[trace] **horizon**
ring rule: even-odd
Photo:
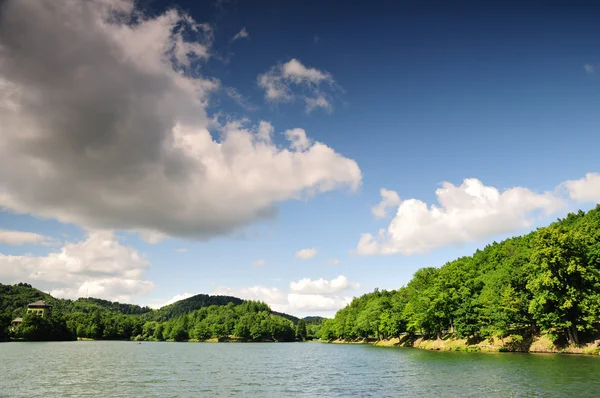
[[[131,0],[56,1],[37,8],[34,1],[6,1],[0,8],[0,157],[6,167],[0,167],[0,284],[26,283],[57,298],[96,298],[157,308],[197,294],[224,295],[265,302],[273,310],[298,317],[315,316],[330,317],[354,298],[377,289],[395,290],[408,283],[417,268],[441,266],[496,241],[528,233],[580,209],[587,212],[600,202],[600,172],[597,161],[600,91],[600,31],[596,28],[599,9],[581,1],[567,5],[546,2],[481,4],[465,2],[450,7],[439,1],[424,4],[371,2],[366,9],[362,4],[223,0],[210,2]]]

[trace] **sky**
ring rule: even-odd
[[[457,2],[450,5],[440,2],[241,1],[65,0],[6,0],[0,4],[0,283],[26,282],[59,298],[95,297],[156,307],[199,293],[228,295],[264,301],[275,310],[297,315],[331,316],[354,298],[375,289],[396,289],[406,284],[418,268],[442,265],[494,242],[531,231],[579,209],[588,210],[600,202],[600,49],[599,8],[582,2]]]

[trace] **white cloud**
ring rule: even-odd
[[[446,245],[470,242],[496,235],[514,231],[531,226],[535,218],[533,213],[540,212],[548,216],[562,207],[564,201],[550,193],[536,194],[528,189],[519,187],[511,188],[501,192],[496,188],[484,185],[477,179],[464,179],[463,185],[457,186],[445,181],[440,188],[435,191],[440,207],[433,205],[429,206],[420,200],[412,199],[401,201],[395,216],[386,230],[381,230],[376,238],[370,234],[362,234],[355,252],[362,255],[385,254],[403,254],[407,255],[426,252]]]
[[[8,230],[0,229],[0,244],[14,245],[35,244],[50,245],[55,243],[54,239],[37,233],[22,231]]]
[[[79,287],[69,288],[59,288],[50,290],[50,294],[55,297],[75,299],[81,297],[89,297],[102,298],[123,303],[129,303],[135,297],[145,296],[154,289],[154,283],[149,281],[117,278],[106,278],[104,279],[96,279],[84,281]]]
[[[303,152],[310,148],[312,142],[308,138],[305,131],[302,129],[297,128],[295,129],[288,130],[284,133],[290,143],[291,148],[298,152]]]
[[[271,123],[264,121],[260,121],[259,126],[258,124],[257,132],[256,134],[258,139],[262,141],[270,144],[271,143],[272,135],[274,131],[274,129]]]
[[[352,297],[339,297],[335,296],[331,297],[320,295],[290,294],[288,295],[289,308],[293,311],[313,312],[328,311],[336,311],[346,306],[352,301]]]
[[[307,84],[319,84],[322,82],[333,82],[333,79],[329,73],[321,71],[315,68],[306,68],[301,62],[296,59],[292,59],[281,66],[281,73],[284,79],[286,79],[298,84],[306,83]]]
[[[331,112],[333,108],[332,104],[329,101],[325,96],[321,95],[313,98],[307,97],[305,99],[306,104],[306,108],[307,114],[318,108],[322,108],[329,112]]]
[[[184,253],[188,251],[188,249],[186,248],[178,248],[174,250],[179,253]]]
[[[333,259],[329,259],[328,262],[329,265],[338,265],[340,264],[340,260],[339,259],[331,258]]]
[[[307,249],[302,249],[296,252],[295,256],[300,259],[305,260],[312,258],[319,252],[316,248],[305,248]]]
[[[221,127],[219,119],[206,114],[212,95],[220,86],[220,81],[199,75],[199,62],[211,56],[212,32],[209,26],[197,24],[186,14],[173,9],[155,17],[140,15],[132,0],[55,0],[40,8],[37,0],[7,0],[0,15],[0,81],[7,89],[0,97],[0,159],[11,168],[0,168],[0,206],[17,213],[25,213],[91,228],[139,231],[149,241],[159,241],[162,236],[202,239],[228,234],[253,222],[274,217],[277,203],[342,188],[356,189],[361,183],[361,172],[356,162],[342,156],[323,143],[311,141],[308,147],[295,138],[286,145],[276,144],[264,139],[265,125],[245,127],[247,123],[228,123]],[[285,69],[285,84],[300,81],[306,86],[331,81],[329,74],[291,62]]]
[[[562,184],[567,190],[570,198],[579,202],[591,202],[600,203],[600,173],[587,173],[585,177],[577,180],[571,180],[567,181]]]
[[[212,294],[219,295],[225,295],[237,297],[244,299],[261,301],[267,304],[275,311],[293,314],[303,313],[310,314],[325,312],[333,312],[339,310],[352,301],[352,297],[346,296],[339,296],[327,294],[308,294],[309,290],[304,289],[302,294],[292,291],[287,293],[274,287],[255,286],[238,288],[221,286],[213,290]],[[326,289],[322,291],[325,291],[334,293],[342,291],[338,289]],[[352,283],[347,286],[354,286]],[[302,280],[297,283],[303,283]]]
[[[331,280],[326,280],[322,278],[315,280],[308,278],[290,282],[290,291],[297,294],[306,294],[317,295],[337,293],[345,290],[358,288],[360,285],[356,283],[351,283],[345,275],[341,275],[336,278]]]
[[[298,95],[306,102],[306,111],[309,113],[317,108],[322,108],[329,112],[333,109],[331,102],[327,97],[327,93],[323,89],[322,85],[325,84],[330,88],[334,88],[336,84],[330,73],[313,68],[304,66],[298,59],[291,59],[290,61],[273,67],[267,72],[258,76],[258,84],[265,92],[265,97],[268,101],[275,102],[289,102],[294,100]],[[300,91],[300,94],[295,94],[291,87],[294,86]]]
[[[243,27],[236,35],[235,34],[231,40],[231,41],[235,41],[235,40],[247,38],[249,37],[249,33],[247,31],[245,27]]]
[[[401,201],[399,196],[396,192],[392,190],[388,190],[384,188],[381,188],[380,193],[382,199],[380,203],[375,206],[371,209],[373,215],[377,218],[383,218],[387,217],[387,212],[389,209],[400,205],[402,201]]]
[[[270,305],[274,310],[278,311],[287,304],[287,299],[285,294],[278,289],[274,287],[271,288],[262,286],[256,286],[237,288],[221,286],[215,288],[211,294],[216,295],[232,296],[248,300],[261,301]]]
[[[252,262],[252,264],[253,267],[258,267],[262,266],[266,264],[266,261],[263,259],[259,259]]]
[[[141,279],[149,264],[133,248],[121,245],[111,231],[91,231],[85,240],[75,243],[67,243],[57,252],[53,252],[45,256],[35,256],[27,255],[21,256],[0,254],[0,280],[7,283],[28,282],[59,297],[73,298],[90,296],[129,303],[133,297],[142,296],[154,289],[153,282]]]

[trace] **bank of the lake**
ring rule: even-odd
[[[328,341],[329,343],[338,344],[366,344],[381,347],[408,347],[425,350],[436,351],[493,352],[549,353],[568,354],[600,355],[600,341],[596,341],[586,344],[578,346],[571,345],[557,346],[545,335],[533,337],[532,339],[523,341],[522,339],[516,338],[509,336],[503,339],[484,339],[477,342],[473,342],[450,335],[446,335],[439,339],[426,339],[419,337],[412,338],[405,336],[399,338],[383,339],[366,339],[344,340],[340,339]]]

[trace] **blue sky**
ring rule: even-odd
[[[599,151],[600,53],[599,9],[582,4],[487,5],[397,2],[342,3],[257,1],[181,2],[142,1],[133,8],[128,0],[97,0],[88,11],[73,2],[63,2],[68,16],[9,1],[4,17],[31,24],[62,18],[107,22],[107,4],[123,16],[143,12],[145,17],[90,27],[75,23],[72,32],[44,25],[23,39],[16,24],[3,28],[6,66],[0,65],[0,87],[10,94],[0,97],[1,156],[7,159],[0,176],[0,283],[26,281],[59,296],[72,298],[87,294],[157,306],[175,297],[198,293],[220,293],[265,300],[276,309],[299,315],[330,315],[352,297],[378,288],[393,289],[405,284],[419,267],[441,265],[496,240],[527,232],[579,208],[588,210],[600,201]],[[214,143],[229,141],[233,161],[211,156],[226,146],[194,147],[198,151],[170,157],[176,122],[186,126],[185,139],[209,130]],[[295,151],[299,163],[287,171],[284,161],[259,155],[257,137],[250,149],[233,145],[239,134],[258,134],[261,120],[273,127],[267,142],[270,149]],[[380,188],[396,191],[384,217],[376,217],[371,210],[381,202]],[[315,142],[326,145],[332,153],[309,156]],[[150,172],[155,164],[173,172],[160,179]],[[62,48],[66,39],[82,45],[68,54]],[[240,170],[230,165],[249,154],[253,156]],[[315,248],[314,257],[297,258],[298,250]],[[26,45],[26,40],[43,39],[47,49]],[[193,179],[207,170],[216,173],[214,180]],[[42,73],[31,65],[51,65]],[[176,5],[177,16],[164,13]],[[173,69],[180,70],[185,79],[180,81]],[[177,37],[180,25],[188,28]],[[115,41],[120,28],[126,32]]]

